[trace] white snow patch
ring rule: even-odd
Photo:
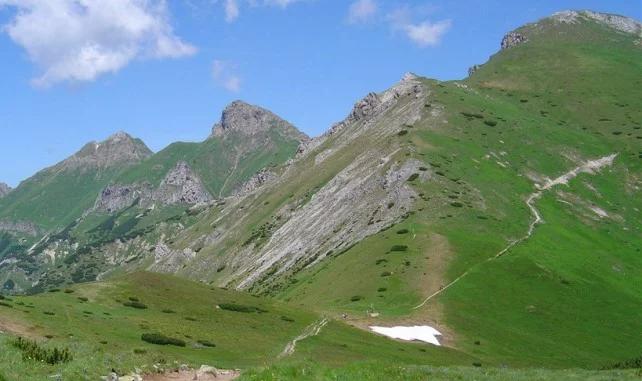
[[[405,327],[403,326],[389,327],[371,326],[370,329],[375,332],[388,337],[408,341],[423,341],[437,346],[441,346],[437,337],[443,335],[441,333],[432,327],[428,326],[413,326]]]

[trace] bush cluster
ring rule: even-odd
[[[223,303],[218,305],[221,309],[235,312],[250,313],[263,313],[268,312],[268,311],[259,307],[250,306],[237,304],[233,303]]]
[[[145,333],[141,335],[141,340],[152,344],[163,345],[170,345],[182,347],[185,347],[186,345],[185,341],[175,338],[169,337],[159,333]]]
[[[52,348],[46,348],[38,344],[39,343],[19,337],[12,342],[13,346],[19,349],[23,355],[23,360],[31,360],[53,365],[70,362],[73,358],[68,348],[64,348],[60,349],[56,347]]]
[[[139,309],[146,309],[148,308],[147,305],[137,301],[128,301],[123,303],[124,306]]]

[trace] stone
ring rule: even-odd
[[[84,170],[100,168],[108,168],[124,164],[133,164],[138,163],[153,154],[151,150],[139,139],[135,139],[123,132],[118,132],[102,142],[91,142],[87,144],[78,152],[62,162],[55,166],[57,169],[70,170],[79,169]]]
[[[192,170],[186,162],[180,161],[166,176],[162,181],[154,194],[153,199],[167,205],[172,204],[193,204],[210,202],[213,198],[207,190],[200,179]]]
[[[0,198],[2,198],[11,192],[12,188],[7,185],[7,184],[0,182]]]
[[[288,122],[279,117],[266,109],[237,100],[233,102],[225,108],[222,114],[220,122],[213,127],[212,133],[212,137],[223,137],[232,132],[239,132],[245,135],[251,136],[260,134],[276,128],[286,136],[302,141],[309,140],[309,137],[301,132]]]
[[[517,32],[513,31],[504,36],[501,43],[501,49],[503,50],[511,48],[526,42],[528,41],[527,37]]]

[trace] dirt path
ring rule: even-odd
[[[143,376],[143,381],[191,381],[195,380],[202,381],[231,381],[237,379],[240,375],[240,373],[236,371],[228,371],[219,373],[218,375],[204,374],[196,377],[196,371],[177,371],[179,372],[174,372],[162,374],[147,375]]]
[[[579,166],[554,179],[548,179],[543,186],[535,184],[537,190],[528,196],[526,203],[533,217],[526,234],[522,237],[512,241],[503,249],[494,256],[489,258],[466,271],[451,282],[437,291],[430,295],[420,304],[414,307],[416,309],[423,307],[426,303],[452,286],[469,274],[471,270],[478,266],[494,260],[504,255],[517,245],[522,242],[530,238],[534,232],[537,225],[543,222],[540,212],[535,206],[535,202],[547,191],[558,185],[566,184],[581,173],[593,174],[597,171],[604,167],[611,165],[618,154],[613,154],[594,160],[590,160]]]
[[[322,329],[329,321],[326,317],[318,321],[317,321],[305,328],[305,330],[298,336],[288,343],[284,349],[279,356],[279,358],[290,356],[294,353],[296,346],[298,342],[310,337],[318,335]]]

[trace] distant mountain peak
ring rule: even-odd
[[[555,21],[562,23],[574,24],[580,22],[582,19],[599,23],[619,31],[627,33],[635,34],[642,37],[642,23],[632,18],[620,15],[597,12],[586,10],[564,10],[553,14],[550,18]]]
[[[217,137],[225,136],[229,132],[233,131],[242,133],[246,135],[251,136],[266,132],[271,129],[278,129],[283,133],[300,141],[308,140],[308,137],[291,124],[270,111],[261,107],[244,102],[245,101],[237,100],[227,106],[222,113],[220,122],[213,127],[212,136]]]
[[[130,164],[137,163],[152,155],[152,151],[139,139],[134,138],[123,131],[119,131],[103,141],[99,142],[94,141],[87,144],[79,151],[58,165],[64,169],[91,168],[106,168],[124,164]]]
[[[7,195],[7,194],[13,189],[6,184],[1,182],[0,182],[0,198],[1,198]]]

